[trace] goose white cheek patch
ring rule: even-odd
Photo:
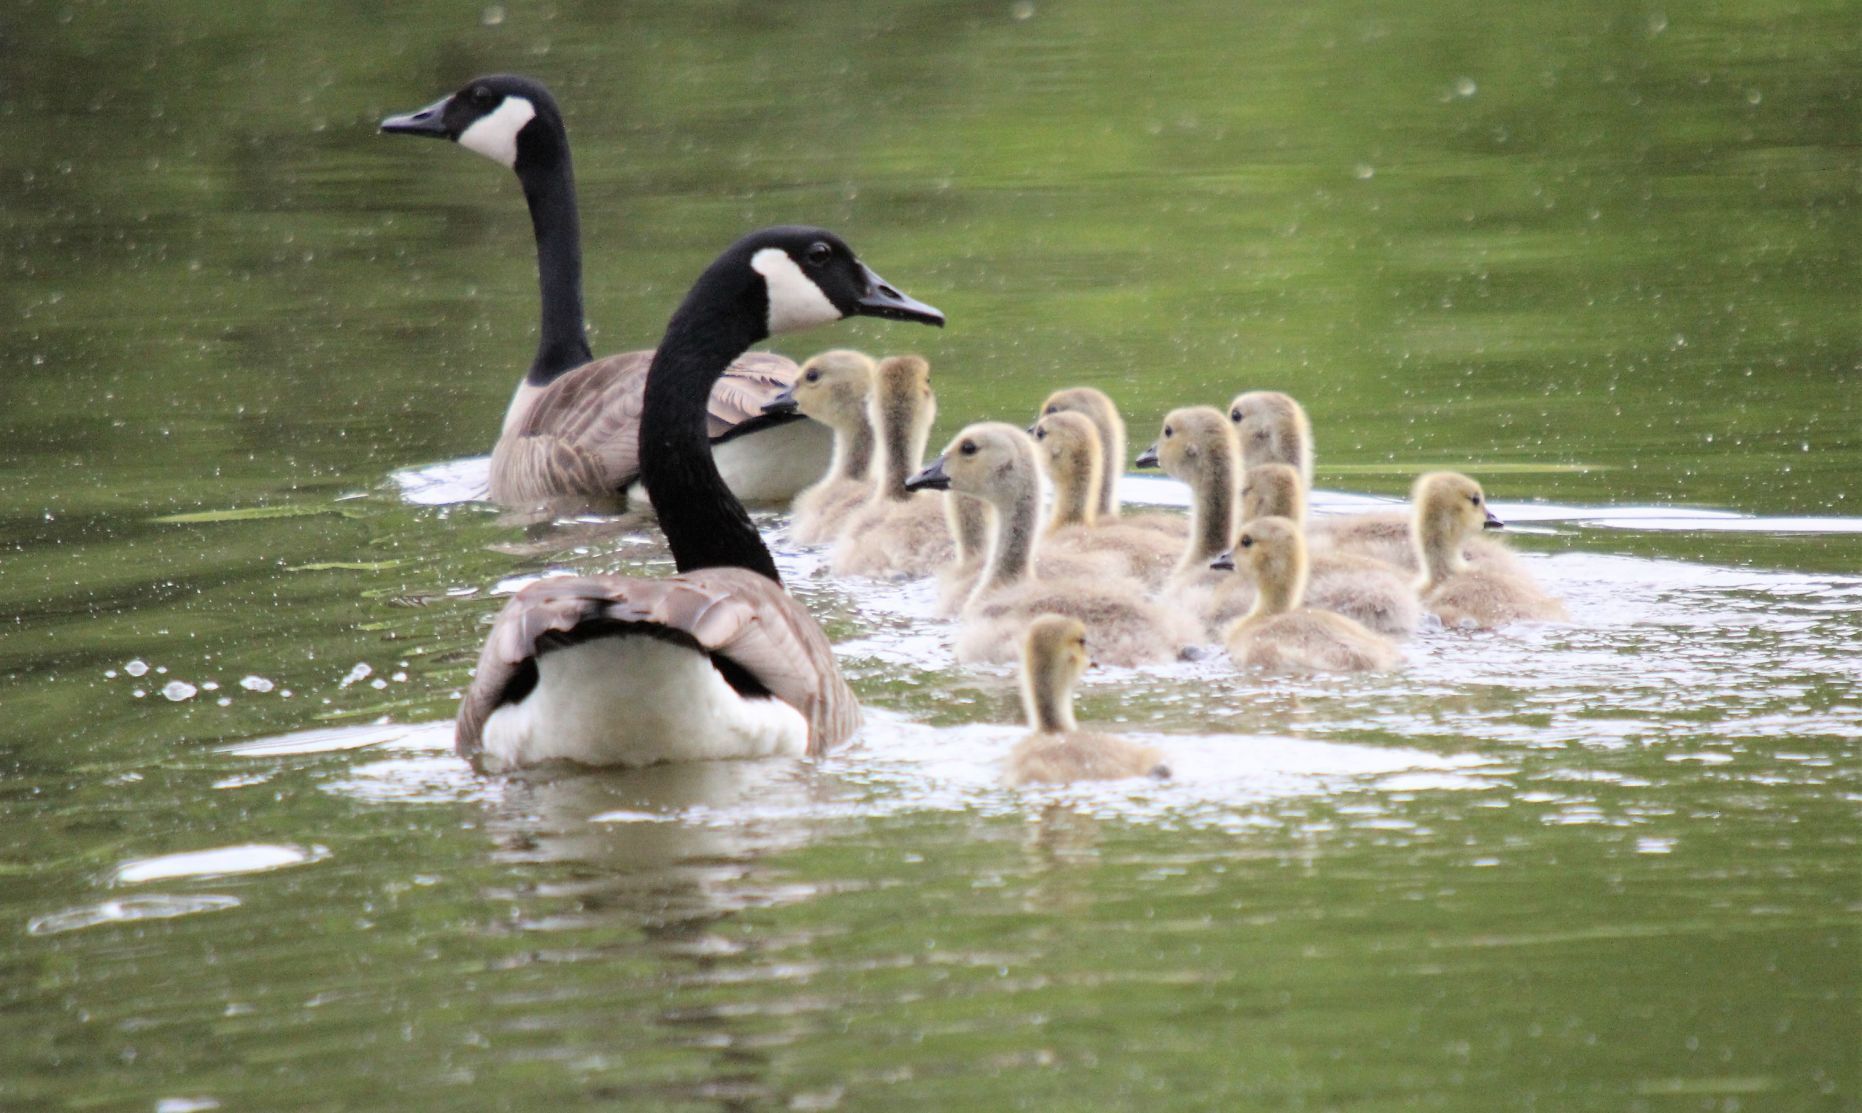
[[[462,146],[509,167],[514,167],[517,155],[517,135],[536,115],[536,109],[529,99],[517,96],[507,96],[497,109],[474,122],[461,133],[457,141]]]
[[[771,335],[817,326],[841,319],[842,315],[814,281],[808,278],[787,252],[779,248],[769,247],[756,252],[751,261],[752,268],[764,277],[769,301],[768,330]]]

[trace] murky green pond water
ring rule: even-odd
[[[1857,207],[1862,27],[1849,3],[1434,5],[1012,3],[395,6],[25,3],[0,12],[0,607],[0,1106],[9,1109],[534,1109],[554,1105],[764,1109],[1853,1110],[1862,1108],[1862,509],[1862,268]],[[785,347],[920,345],[936,366],[944,433],[977,416],[1020,418],[1053,386],[1093,380],[1122,399],[1140,440],[1167,407],[1263,386],[1296,391],[1315,413],[1324,488],[1390,495],[1424,465],[1464,466],[1532,529],[1516,542],[1578,618],[1570,627],[1420,637],[1396,679],[1259,684],[1209,662],[1093,678],[1081,710],[1171,750],[1177,784],[1018,795],[992,785],[1017,710],[1007,674],[957,670],[918,593],[851,588],[782,553],[873,713],[863,748],[831,761],[481,781],[447,754],[448,719],[502,582],[554,568],[663,567],[650,537],[529,537],[480,505],[410,503],[390,473],[485,452],[529,346],[535,299],[528,226],[509,175],[461,151],[376,137],[373,122],[497,68],[536,72],[559,90],[576,144],[597,351],[647,345],[696,268],[745,228],[802,219],[841,229],[882,272],[951,314],[946,333],[849,324]]]

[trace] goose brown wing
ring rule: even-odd
[[[857,701],[841,676],[824,633],[810,614],[777,584],[757,574],[738,568],[715,568],[662,579],[638,579],[621,576],[567,577],[537,581],[517,592],[498,615],[481,653],[474,679],[464,695],[456,726],[456,747],[461,755],[476,763],[485,723],[503,701],[507,689],[537,656],[540,645],[549,635],[572,636],[579,630],[595,624],[632,624],[661,627],[671,637],[690,640],[701,650],[730,659],[777,698],[799,710],[810,726],[809,754],[819,756],[847,739],[861,723]]]
[[[613,496],[639,475],[638,436],[647,374],[654,352],[645,349],[597,359],[565,374],[543,389],[515,427],[506,432],[494,454],[494,499],[515,501],[569,492]],[[798,370],[792,360],[771,353],[751,352],[733,363],[711,390],[707,435],[716,440],[745,422],[762,418],[762,405],[794,383]],[[526,449],[513,442],[543,437],[550,442],[546,448]],[[502,458],[511,460],[504,468],[545,469],[537,474],[520,476],[500,468]],[[591,468],[600,477],[593,489],[583,486]],[[546,471],[559,465],[565,469],[559,473]]]

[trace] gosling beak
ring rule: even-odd
[[[1030,436],[1034,436],[1036,433],[1039,426],[1039,421],[1037,421],[1028,426],[1024,431]]]
[[[887,283],[862,262],[860,266],[867,287],[866,292],[858,299],[856,312],[865,315],[897,320],[914,321],[940,327],[945,324],[945,315],[935,308],[908,296]]]
[[[945,470],[946,457],[941,455],[922,470],[905,481],[904,486],[907,491],[930,490],[950,490],[950,479]]]
[[[766,414],[786,414],[799,412],[799,405],[794,394],[794,386],[784,390],[773,399],[762,406],[762,412]]]
[[[1487,530],[1499,530],[1504,528],[1504,522],[1500,519],[1489,509],[1484,509],[1485,516],[1482,529]]]
[[[1153,444],[1143,451],[1136,459],[1133,465],[1139,468],[1155,468],[1160,466],[1157,444]]]
[[[1211,561],[1209,567],[1214,570],[1225,571],[1233,571],[1235,567],[1233,550],[1228,550],[1220,554]]]
[[[443,121],[444,109],[450,100],[450,96],[415,112],[388,117],[379,124],[380,132],[391,134],[405,134],[438,138],[451,138]]]

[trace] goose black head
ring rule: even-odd
[[[766,306],[767,331],[772,335],[812,327],[852,316],[863,315],[942,326],[946,320],[941,312],[898,291],[865,265],[839,236],[818,228],[791,226],[766,229],[744,237],[726,257],[742,259],[761,280]]]
[[[560,156],[564,147],[561,114],[553,97],[540,82],[524,76],[499,74],[477,77],[449,96],[415,112],[388,117],[380,123],[381,132],[447,139],[511,168]]]

